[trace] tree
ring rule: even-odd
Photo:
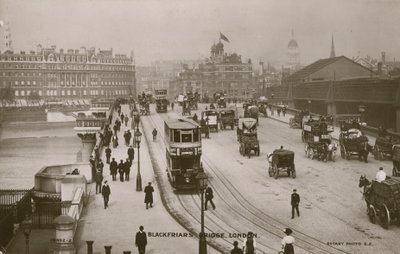
[[[41,98],[39,94],[37,93],[39,92],[33,91],[29,94],[28,99],[28,101],[32,103],[39,102]]]
[[[0,99],[3,107],[4,107],[6,103],[13,103],[15,100],[15,94],[14,89],[9,86],[5,87],[0,88]]]

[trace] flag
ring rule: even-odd
[[[228,38],[220,32],[220,39],[221,39],[229,43],[230,42]]]

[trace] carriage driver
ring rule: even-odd
[[[377,182],[381,182],[385,180],[386,178],[386,174],[384,170],[383,172],[383,167],[380,167],[378,173],[377,171],[375,179]]]

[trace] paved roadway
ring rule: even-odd
[[[76,239],[80,239],[77,244],[78,254],[87,253],[86,241],[90,240],[94,240],[94,253],[104,253],[104,246],[108,245],[112,245],[112,253],[121,253],[129,250],[133,253],[137,253],[137,249],[134,244],[135,239],[135,235],[140,225],[144,226],[146,232],[172,232],[185,233],[187,231],[171,218],[162,204],[158,187],[155,181],[151,161],[149,156],[147,142],[142,138],[140,153],[140,159],[143,188],[147,185],[147,182],[152,182],[155,190],[154,195],[154,204],[153,208],[146,210],[144,202],[144,192],[136,192],[137,158],[137,150],[135,147],[135,156],[130,175],[130,181],[120,182],[117,174],[118,181],[112,181],[109,171],[109,165],[105,163],[104,172],[104,180],[108,180],[111,190],[109,208],[103,209],[103,200],[101,194],[95,194],[95,184],[90,186],[90,193],[89,202],[79,223],[76,235]],[[196,237],[148,237],[148,242],[146,254],[163,253],[196,253],[198,248],[198,242]],[[122,159],[127,159],[127,147],[124,142],[123,133],[131,126],[129,120],[128,128],[123,125],[121,127],[121,132],[118,133],[119,145],[116,149],[112,149],[112,155],[118,162]],[[122,105],[122,111],[129,114],[129,109],[127,105]],[[103,162],[107,162],[103,152],[102,158]]]
[[[261,156],[249,158],[240,156],[236,139],[236,131],[228,130],[210,134],[212,139],[203,139],[203,152],[202,161],[215,193],[216,211],[210,210],[206,212],[206,232],[226,233],[224,238],[212,238],[208,241],[214,246],[227,251],[236,237],[225,237],[230,233],[254,231],[258,235],[258,253],[275,253],[279,250],[283,227],[290,227],[295,230],[293,235],[296,239],[296,253],[396,253],[398,248],[398,236],[400,229],[394,225],[388,230],[384,230],[378,225],[371,224],[366,214],[366,206],[361,197],[358,181],[360,175],[365,173],[371,179],[380,165],[390,169],[390,163],[376,161],[370,156],[368,164],[354,160],[343,160],[338,156],[336,162],[322,162],[308,159],[304,155],[304,145],[301,141],[300,130],[290,129],[287,124],[268,118],[260,118],[259,133]],[[156,143],[149,142],[153,161],[159,167],[156,177],[167,200],[167,209],[173,209],[174,216],[180,219],[189,230],[197,230],[199,226],[199,203],[197,194],[174,194],[167,180],[165,170],[165,148],[160,136]],[[296,152],[295,161],[297,173],[297,179],[282,177],[276,180],[268,176],[267,169],[266,155],[281,145]],[[141,118],[147,137],[151,136],[151,130],[156,127],[161,137],[163,133],[163,119],[170,117],[181,117],[181,107],[176,107],[174,112],[163,114],[153,114]],[[300,211],[302,216],[291,219],[290,195],[293,188],[297,188],[301,198]],[[341,245],[328,246],[327,242],[334,242]]]

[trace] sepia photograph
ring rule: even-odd
[[[0,254],[349,254],[400,254],[400,37],[400,0],[39,0],[0,0]]]

